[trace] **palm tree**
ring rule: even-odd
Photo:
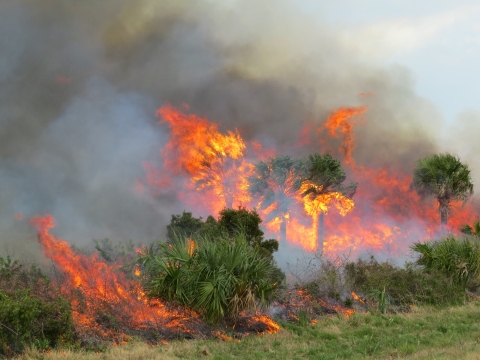
[[[334,202],[339,212],[344,215],[353,208],[354,204],[352,198],[356,191],[357,183],[351,183],[347,186],[342,185],[346,177],[344,170],[342,169],[339,161],[334,159],[329,154],[321,155],[316,153],[308,156],[303,167],[305,174],[300,190],[301,197],[303,198],[305,210],[310,215],[316,217],[318,250],[323,252],[324,232],[324,215],[327,213],[332,202]]]
[[[458,157],[447,153],[443,154],[435,154],[419,160],[414,171],[414,175],[411,187],[416,190],[419,195],[424,196],[433,196],[438,200],[441,223],[445,225],[447,224],[448,215],[451,210],[451,201],[457,200],[461,200],[465,203],[469,196],[473,194],[473,185],[468,165],[462,163]]]
[[[292,203],[302,183],[301,169],[304,164],[298,160],[293,160],[288,156],[283,156],[271,157],[267,162],[261,161],[256,164],[252,176],[248,177],[249,187],[249,192],[252,197],[260,196],[261,198],[259,209],[262,210],[272,207],[271,211],[266,215],[265,222],[267,223],[273,220],[277,217],[281,217],[280,241],[286,241],[286,220],[289,216],[289,211]]]

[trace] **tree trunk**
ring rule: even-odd
[[[444,209],[440,208],[440,212],[441,222],[442,225],[447,225],[448,215],[447,209]]]
[[[441,221],[441,224],[447,226],[449,207],[449,201],[444,199],[439,199],[439,209]]]
[[[284,213],[283,216],[283,220],[280,227],[280,242],[284,244],[287,240],[286,235],[286,231],[287,219]]]
[[[321,212],[318,216],[317,225],[317,251],[323,254],[324,236],[324,214],[325,213]]]

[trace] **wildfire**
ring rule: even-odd
[[[195,312],[168,306],[157,299],[153,300],[148,299],[138,280],[128,278],[126,274],[120,270],[120,265],[111,265],[100,259],[98,253],[91,256],[75,253],[66,241],[54,237],[49,230],[55,227],[55,220],[51,215],[33,217],[30,221],[36,228],[38,232],[38,240],[41,245],[46,256],[52,259],[62,274],[62,279],[56,279],[63,295],[71,301],[74,322],[77,330],[82,336],[97,336],[112,340],[118,344],[124,343],[133,334],[137,334],[142,331],[154,331],[165,337],[191,337],[198,331],[205,331],[206,327]],[[242,319],[246,324],[244,331],[269,332],[277,332],[280,326],[268,317],[261,314],[246,315]],[[189,239],[188,246],[188,251],[193,252],[196,244]],[[136,267],[132,274],[137,277],[141,275],[140,269]],[[160,339],[163,343],[166,339]]]
[[[190,177],[187,186],[201,194],[205,192],[207,200],[203,204],[209,204],[212,211],[218,212],[224,207],[232,208],[234,203],[239,204],[244,203],[249,200],[245,190],[248,186],[245,175],[251,170],[251,164],[242,160],[246,150],[245,144],[237,131],[227,131],[227,134],[221,134],[218,130],[218,126],[194,114],[187,114],[167,104],[156,112],[161,118],[160,123],[168,123],[171,133],[171,138],[162,151],[163,164],[165,169],[171,172],[171,175],[180,175],[186,172]],[[159,178],[150,171],[149,174],[155,179]],[[149,183],[155,182],[153,178]]]
[[[305,193],[308,189],[313,188],[317,189],[315,193],[310,193],[305,196],[300,196],[300,201],[303,201],[305,212],[309,215],[316,217],[321,213],[327,214],[333,202],[336,208],[341,215],[344,216],[353,209],[355,202],[338,191],[326,193],[322,193],[322,186],[319,186],[309,181],[306,181],[301,185],[299,193],[301,194]]]
[[[38,229],[38,239],[44,250],[45,255],[54,261],[62,272],[64,277],[61,283],[63,295],[72,300],[73,315],[76,327],[82,333],[96,333],[102,336],[116,337],[113,330],[109,326],[103,327],[98,318],[98,310],[103,311],[111,317],[121,326],[137,330],[149,328],[164,328],[177,333],[190,333],[192,326],[187,326],[198,321],[198,317],[195,313],[175,310],[167,310],[166,306],[160,301],[148,301],[138,282],[128,279],[126,275],[118,270],[119,266],[110,265],[100,259],[97,254],[90,256],[75,253],[66,241],[54,237],[49,230],[55,227],[55,222],[51,214],[43,217],[36,216],[30,221]],[[105,321],[112,321],[107,317]]]
[[[356,293],[352,291],[351,294],[353,299],[356,301],[363,303],[365,303]]]
[[[319,250],[319,239],[323,238],[323,252],[328,255],[350,253],[353,257],[361,251],[380,251],[389,256],[405,254],[413,241],[434,236],[441,231],[435,202],[424,202],[410,187],[412,176],[392,167],[372,168],[356,163],[354,157],[357,141],[354,130],[361,123],[366,121],[367,107],[340,108],[329,115],[323,124],[308,123],[298,134],[299,147],[317,145],[319,154],[327,151],[343,161],[344,169],[358,185],[354,200],[337,191],[322,193],[322,188],[312,183],[304,182],[299,190],[295,185],[295,176],[289,173],[282,184],[267,178],[268,194],[250,197],[248,179],[253,173],[254,166],[260,161],[268,162],[276,154],[289,154],[279,149],[267,149],[259,142],[246,143],[236,130],[219,133],[218,125],[208,120],[167,105],[157,110],[162,123],[167,123],[171,132],[170,140],[161,152],[162,166],[157,168],[151,164],[144,164],[147,174],[146,182],[154,194],[158,191],[174,191],[180,200],[202,215],[216,214],[225,207],[234,208],[239,205],[256,208],[262,218],[268,236],[273,236],[299,246],[308,251]],[[463,223],[474,222],[477,212],[471,204],[461,208],[457,208],[450,218],[449,231],[455,231]],[[338,138],[341,143],[338,149],[325,146],[329,138]],[[303,197],[306,188],[316,187],[315,191]],[[330,214],[331,207],[339,211]]]
[[[368,109],[365,107],[356,107],[354,108],[340,108],[329,116],[324,126],[328,131],[329,134],[334,137],[338,137],[337,130],[341,130],[343,134],[343,139],[341,147],[341,150],[343,154],[345,163],[352,165],[356,164],[353,159],[353,151],[355,147],[355,143],[353,135],[353,127],[357,124],[350,121],[354,118],[362,115]]]

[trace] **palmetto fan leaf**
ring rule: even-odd
[[[262,255],[257,248],[253,248],[248,244],[245,234],[238,233],[232,237],[228,236],[212,239],[204,237],[196,239],[192,249],[192,244],[186,239],[179,239],[169,244],[160,243],[156,252],[151,251],[139,258],[139,263],[145,267],[144,284],[150,296],[166,298],[177,301],[181,304],[197,311],[205,320],[214,323],[226,317],[234,320],[240,311],[251,309],[258,303],[266,304],[274,297],[279,287],[271,280],[276,268],[271,260]]]
[[[260,161],[255,165],[254,174],[248,178],[250,195],[254,198],[261,197],[260,209],[265,209],[276,203],[275,208],[267,215],[265,220],[268,222],[279,216],[285,217],[289,211],[294,197],[301,185],[303,180],[302,176],[304,164],[302,161],[292,159],[288,156],[282,156],[272,157],[267,161]],[[284,241],[286,237],[286,226],[285,219],[282,219],[281,236]]]
[[[447,224],[447,215],[451,209],[451,201],[458,200],[465,202],[473,193],[473,184],[468,166],[462,163],[458,157],[447,153],[443,154],[435,154],[419,160],[415,169],[412,183],[412,187],[422,196],[434,196],[438,201],[441,218],[441,222]]]

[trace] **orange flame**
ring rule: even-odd
[[[187,186],[189,190],[196,191],[196,199],[199,204],[207,205],[212,212],[217,213],[224,207],[232,208],[234,204],[240,205],[250,200],[247,194],[247,174],[252,170],[252,165],[242,159],[247,149],[245,144],[237,131],[227,131],[227,135],[220,133],[216,124],[210,122],[206,119],[193,114],[187,114],[167,104],[156,112],[162,118],[161,123],[168,123],[171,133],[171,139],[165,146],[161,154],[164,161],[164,171],[156,174],[151,169],[147,169],[147,177],[150,176],[149,185],[159,181],[163,186],[166,181],[166,171],[170,173],[170,177],[181,175],[187,173],[190,177]],[[182,199],[190,198],[185,193]],[[199,194],[206,195],[199,200]]]
[[[353,200],[345,196],[339,192],[332,192],[321,194],[322,187],[315,184],[310,181],[305,181],[301,186],[299,192],[300,201],[303,201],[305,211],[308,215],[317,216],[321,213],[327,214],[332,202],[334,202],[336,208],[341,215],[344,216],[353,209],[355,203]],[[312,188],[316,188],[318,194],[311,193],[305,196],[300,195]]]
[[[356,301],[363,303],[365,303],[356,293],[352,291],[351,294],[353,299]]]
[[[350,165],[354,165],[354,161],[352,156],[355,145],[355,142],[353,138],[353,128],[357,123],[349,121],[355,117],[360,116],[368,109],[365,107],[357,107],[355,108],[341,108],[339,109],[329,116],[324,126],[332,137],[338,137],[337,130],[340,129],[343,134],[343,139],[341,147],[345,162]]]
[[[66,241],[54,237],[49,230],[55,227],[55,222],[51,214],[43,217],[36,216],[30,221],[38,229],[38,239],[44,250],[45,255],[53,260],[63,273],[65,278],[62,284],[62,290],[66,296],[72,300],[73,315],[77,329],[84,333],[95,332],[103,336],[114,336],[113,330],[102,329],[96,321],[96,311],[103,308],[108,304],[108,313],[112,316],[116,316],[119,323],[126,322],[130,328],[139,329],[162,326],[183,333],[192,332],[187,325],[190,321],[195,321],[199,318],[195,313],[167,310],[164,304],[158,301],[149,301],[140,287],[139,283],[128,279],[125,274],[119,271],[118,266],[111,266],[100,259],[97,254],[90,256],[75,253]],[[82,301],[77,300],[79,291],[82,295]]]
[[[273,182],[268,184],[275,191],[281,191],[289,201],[289,208],[280,215],[278,201],[259,212],[268,236],[279,236],[282,222],[286,224],[287,241],[309,251],[317,251],[318,215],[329,213],[324,221],[324,253],[331,254],[349,253],[354,256],[362,251],[380,251],[391,257],[407,252],[412,241],[433,237],[441,231],[435,202],[423,201],[410,187],[413,177],[392,167],[372,168],[356,164],[354,153],[357,141],[353,130],[362,121],[368,107],[351,107],[337,109],[326,119],[325,123],[317,126],[311,120],[299,133],[299,147],[315,144],[324,145],[329,138],[339,138],[341,142],[338,150],[328,149],[333,153],[337,152],[342,156],[345,169],[359,185],[353,201],[339,192],[335,192],[317,196],[311,195],[303,197],[291,185],[294,179],[288,177],[285,187],[281,189]],[[162,151],[163,167],[159,170],[153,166],[145,165],[148,185],[154,189],[173,189],[181,200],[203,215],[216,214],[225,207],[241,205],[259,209],[264,199],[260,197],[251,199],[248,194],[248,177],[252,175],[254,163],[283,152],[277,149],[265,149],[259,142],[245,143],[236,130],[219,133],[217,125],[193,114],[187,114],[168,105],[158,110],[163,122],[169,125],[171,132],[171,139]],[[456,231],[461,224],[473,222],[477,216],[477,212],[470,203],[462,208],[456,207],[449,221],[448,231]],[[339,211],[329,214],[332,207]],[[301,187],[314,186],[306,182]]]

